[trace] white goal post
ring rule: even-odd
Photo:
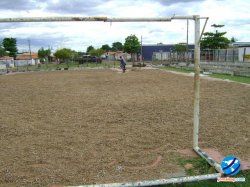
[[[103,185],[105,184],[95,185],[85,185],[88,186],[93,186],[97,187],[104,186],[142,186],[140,185],[146,186],[163,184],[176,183],[195,181],[211,179],[215,179],[221,176],[222,171],[220,165],[211,158],[203,151],[199,147],[199,118],[200,108],[199,110],[200,102],[200,41],[208,20],[208,17],[201,17],[198,15],[194,15],[190,16],[178,16],[155,18],[119,18],[97,17],[34,17],[12,18],[0,18],[0,23],[17,22],[67,22],[88,21],[111,22],[169,22],[176,19],[179,20],[193,20],[195,25],[194,41],[195,45],[194,60],[194,71],[195,69],[194,78],[194,110],[193,137],[193,147],[194,151],[202,157],[212,166],[219,172],[214,174],[189,177],[176,178],[172,179],[163,179],[152,181],[144,181],[133,183],[119,183],[111,184]],[[205,18],[205,23],[203,27],[202,32],[200,32],[200,20]]]

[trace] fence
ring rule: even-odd
[[[67,59],[64,63],[48,62],[36,64],[22,63],[15,63],[15,66],[6,66],[6,64],[0,64],[0,73],[15,72],[35,71],[48,71],[59,70],[78,69],[98,68],[116,68],[120,67],[120,61],[103,60],[100,64],[100,62],[86,62],[82,63],[79,61],[72,59],[68,60]],[[127,62],[127,65],[132,65],[132,62]]]
[[[188,51],[190,52],[178,52],[180,53],[176,52],[153,52],[152,59],[152,61],[166,61],[175,62],[192,61],[194,59],[194,55],[193,51]]]
[[[210,62],[246,62],[250,61],[250,48],[229,48],[227,49],[201,50],[200,57],[201,61]],[[165,63],[174,62],[194,62],[194,51],[190,51],[186,52],[154,52],[152,56],[152,61],[156,61],[160,62],[161,61],[165,61]]]
[[[205,61],[210,62],[208,61],[225,62],[238,62],[239,60],[239,48],[230,48],[228,49],[224,49],[206,50],[202,50],[201,53],[201,61]]]

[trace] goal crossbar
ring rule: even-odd
[[[87,21],[91,21],[110,22],[170,22],[171,20],[178,19],[183,19],[187,20],[188,19],[195,20],[195,17],[197,16],[175,16],[169,17],[149,18],[115,18],[101,17],[96,16],[92,17],[29,17],[9,18],[0,18],[0,23],[11,22],[66,22]]]

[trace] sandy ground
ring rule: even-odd
[[[0,160],[0,186],[50,186],[54,184],[71,185],[98,183],[121,182],[171,177],[171,173],[180,172],[175,163],[175,159],[178,155],[178,150],[192,148],[193,114],[193,78],[165,72],[160,70],[141,70],[129,71],[123,75],[115,70],[101,70],[64,71],[56,72],[39,72],[0,76],[0,139],[1,143]],[[201,83],[200,142],[201,147],[216,148],[225,155],[234,155],[246,160],[250,160],[250,87],[235,83],[202,79]]]

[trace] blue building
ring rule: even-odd
[[[145,61],[151,61],[152,59],[153,53],[156,52],[170,52],[174,51],[175,47],[175,44],[155,44],[151,45],[142,45],[142,56]],[[193,44],[189,44],[191,45],[188,45],[189,49],[193,50],[194,49],[194,45]]]

